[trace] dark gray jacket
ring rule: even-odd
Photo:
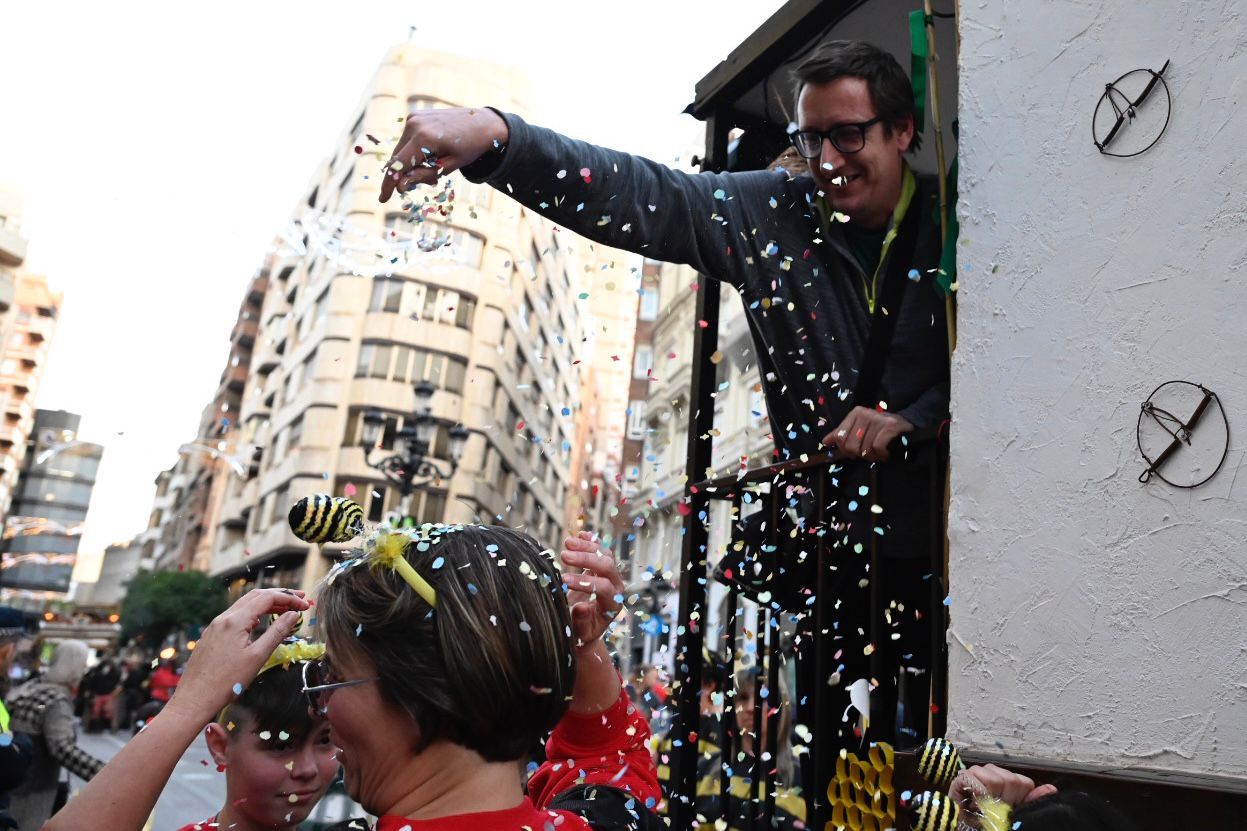
[[[706,276],[733,285],[741,295],[752,334],[779,459],[821,451],[820,442],[854,406],[853,393],[870,326],[861,268],[847,247],[837,223],[825,224],[815,206],[816,190],[812,178],[776,171],[686,174],[645,159],[571,139],[503,113],[511,134],[502,156],[484,158],[462,171],[469,180],[487,182],[532,210],[592,240],[658,260],[687,264]],[[907,285],[882,381],[882,400],[919,429],[936,427],[949,416],[949,369],[944,301],[935,288],[934,273],[939,257],[938,194],[934,180],[920,176],[910,209],[922,212],[914,263],[919,279]],[[916,494],[904,487],[895,498],[908,500]]]

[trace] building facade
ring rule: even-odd
[[[584,356],[579,409],[576,414],[576,435],[572,455],[572,486],[566,498],[566,529],[583,528],[599,534],[607,546],[616,547],[626,534],[629,520],[626,510],[620,511],[620,486],[631,378],[631,360],[636,329],[636,313],[641,286],[642,261],[639,256],[587,243],[593,262],[584,266],[587,315],[584,324]]]
[[[92,583],[79,583],[73,599],[76,605],[110,609],[119,608],[124,598],[129,583],[142,567],[143,547],[137,539],[129,542],[109,545],[105,550],[97,580]]]
[[[693,419],[689,407],[696,312],[697,273],[687,266],[647,261],[637,324],[628,437],[632,444],[625,458],[628,513],[631,525],[630,560],[631,660],[643,663],[670,664],[668,647],[674,643],[673,626],[678,617],[678,583],[684,518],[677,507],[684,497],[689,426]],[[719,350],[715,353],[716,382],[712,469],[693,473],[694,481],[770,464],[774,444],[743,306],[733,290],[721,294]],[[730,542],[730,502],[712,501],[710,562],[716,562]],[[711,585],[706,643],[714,643],[719,623],[718,609],[723,597],[721,587]]]
[[[255,448],[247,470],[223,487],[207,564],[211,572],[231,579],[237,589],[260,583],[312,587],[326,571],[330,559],[292,535],[285,518],[296,499],[318,492],[349,496],[362,504],[369,522],[379,522],[397,509],[401,496],[397,488],[370,464],[395,450],[396,437],[414,412],[416,382],[433,383],[432,413],[439,423],[429,452],[447,466],[450,428],[461,425],[470,432],[458,469],[416,493],[407,512],[419,521],[498,522],[521,528],[553,546],[564,531],[582,356],[581,254],[547,223],[493,190],[449,176],[452,190],[420,189],[414,209],[377,203],[378,175],[409,111],[487,102],[519,112],[531,112],[524,83],[511,70],[406,46],[391,51],[293,211],[292,223],[259,272],[267,281],[238,415],[238,447]],[[362,445],[363,415],[377,409],[387,419],[379,447],[366,454]]]
[[[239,445],[238,415],[249,375],[252,355],[258,331],[261,306],[268,288],[267,273],[262,271],[250,280],[230,335],[229,354],[212,401],[205,407],[195,438],[179,447],[177,462],[157,477],[155,495],[147,529],[140,536],[146,552],[142,559],[152,568],[208,571],[211,567],[211,554],[218,525],[215,520],[232,477],[246,478],[250,473],[254,448]]]
[[[3,420],[0,424],[0,515],[7,515],[22,467],[35,416],[35,400],[46,365],[51,341],[62,300],[61,295],[52,291],[44,277],[26,272],[22,267],[26,257],[27,243],[21,232],[21,198],[16,192],[0,189],[0,403],[3,407]]]
[[[0,584],[15,605],[41,609],[46,600],[61,599],[69,589],[80,537],[103,451],[100,445],[75,440],[81,417],[69,412],[38,410],[35,417],[22,471],[6,523],[0,567]]]

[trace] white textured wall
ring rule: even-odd
[[[962,263],[959,346],[954,363],[953,499],[951,519],[951,697],[949,738],[965,746],[1074,761],[1247,776],[1247,482],[1242,445],[1232,442],[1225,468],[1210,484],[1192,492],[1141,483],[1134,431],[1139,404],[1160,380],[1189,377],[1219,392],[1237,435],[1247,430],[1247,5],[1240,0],[961,3]],[[1090,143],[1090,117],[1105,83],[1135,66],[1159,67],[1169,57],[1173,120],[1159,146],[1131,161],[1102,157]]]

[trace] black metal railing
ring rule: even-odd
[[[676,712],[671,734],[671,777],[667,805],[673,828],[691,828],[696,817],[701,685],[715,661],[724,706],[718,727],[720,816],[737,831],[771,828],[776,816],[776,793],[799,793],[805,804],[804,827],[822,829],[832,815],[827,793],[842,751],[863,751],[870,740],[917,742],[943,732],[946,694],[944,509],[947,436],[944,430],[913,434],[894,445],[891,463],[842,462],[825,454],[750,470],[740,475],[706,480],[689,485],[676,657]],[[846,489],[864,481],[873,496],[883,465],[910,477],[926,477],[928,529],[925,554],[929,589],[925,604],[930,656],[921,687],[930,706],[909,736],[894,736],[890,723],[875,724],[864,738],[842,720],[845,686],[855,677],[879,679],[881,690],[903,675],[900,665],[884,666],[887,650],[873,650],[853,668],[845,646],[882,643],[890,634],[881,628],[880,559],[877,533],[866,503],[851,511]],[[742,668],[750,669],[753,685],[753,754],[745,754],[735,717],[734,676]],[[707,555],[712,502],[730,502],[732,538],[712,573]],[[801,741],[809,751],[798,757],[793,781],[777,783],[779,754],[790,753],[792,737],[780,729],[783,719],[803,726]],[[727,586],[719,623],[722,639],[709,650],[702,649],[712,615],[707,600],[710,580]],[[868,591],[856,590],[861,574],[868,575]],[[749,790],[732,789],[733,775],[742,780]],[[881,699],[894,708],[899,689]],[[746,616],[754,620],[755,632],[743,628]],[[780,693],[785,685],[791,689],[786,703]],[[781,672],[796,683],[780,684]],[[863,630],[856,640],[845,633]],[[828,684],[840,670],[839,684]]]

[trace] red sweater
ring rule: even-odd
[[[626,791],[635,796],[637,813],[656,806],[661,794],[655,766],[647,746],[650,733],[648,724],[621,689],[620,698],[611,708],[598,715],[589,716],[567,712],[556,727],[546,745],[547,761],[530,777],[527,794],[519,805],[509,810],[479,813],[468,813],[431,820],[419,820],[385,815],[378,820],[375,831],[472,831],[587,831],[591,826],[578,814],[560,810],[547,810],[547,806],[560,794],[578,785],[603,785]]]
[[[391,816],[382,816],[375,827],[376,831],[524,831],[588,831],[590,825],[582,816],[566,811],[545,809],[558,795],[578,785],[603,785],[626,791],[636,797],[635,812],[654,808],[660,797],[656,768],[646,744],[650,734],[647,720],[632,705],[622,689],[620,698],[608,711],[592,716],[566,713],[554,730],[546,746],[548,760],[530,777],[527,794],[518,806],[503,811],[469,813],[429,820],[420,820]],[[214,820],[188,826],[180,831],[197,831],[217,828]]]

